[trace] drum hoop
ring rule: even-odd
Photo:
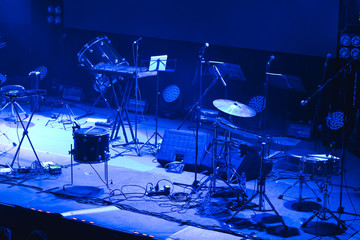
[[[96,129],[100,129],[104,131],[105,132],[93,134],[89,133],[80,133],[79,130],[88,129],[92,128],[90,127],[88,128],[83,128],[79,129],[74,132],[74,136],[78,136],[91,137],[96,137],[105,136],[110,134],[109,130],[102,128],[96,127]]]
[[[106,37],[108,36],[99,36],[101,37],[97,37],[84,45],[81,49],[77,55],[78,55],[78,62],[81,63],[82,63],[81,59],[84,53],[89,49],[95,44],[100,41],[105,40],[110,40]]]

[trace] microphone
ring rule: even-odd
[[[215,65],[213,66],[218,76],[218,78],[219,76],[221,80],[224,87],[228,86],[227,85],[225,81],[219,71],[217,67]]]
[[[205,53],[205,49],[209,47],[209,43],[206,42],[202,47],[199,52],[199,56],[202,57],[203,57],[204,53]]]
[[[269,65],[271,62],[272,61],[276,58],[274,57],[276,56],[272,55],[267,63]]]
[[[305,106],[308,102],[308,100],[303,100],[299,103],[303,106]]]
[[[326,55],[325,66],[327,66],[329,59],[333,56],[331,55],[333,54],[329,53]]]
[[[141,41],[143,37],[141,37],[139,38],[133,42],[133,44],[137,44]]]

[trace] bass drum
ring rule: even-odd
[[[74,150],[73,148],[74,161],[82,163],[99,163],[108,161],[110,159],[109,146],[109,133],[106,129],[102,128],[94,127],[89,127],[87,128],[82,128],[75,131],[73,135],[74,141]]]
[[[121,63],[125,60],[121,57],[112,45],[110,40],[106,36],[102,36],[94,39],[88,43],[81,49],[77,55],[78,57],[78,61],[81,65],[91,69],[95,66],[100,63],[111,63],[116,64]]]

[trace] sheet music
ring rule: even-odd
[[[151,56],[149,66],[149,71],[165,71],[166,69],[167,60],[168,56],[166,55],[161,55],[159,56]]]

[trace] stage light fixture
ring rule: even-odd
[[[345,47],[342,47],[340,50],[340,57],[343,58],[348,58],[350,56],[350,52],[349,48]]]
[[[338,111],[330,113],[326,120],[326,123],[329,128],[329,129],[333,130],[337,130],[343,127],[344,125],[344,113],[340,111]]]
[[[47,22],[50,24],[54,23],[54,17],[51,15],[50,14],[47,18]]]
[[[341,34],[340,41],[341,45],[345,46],[349,46],[351,43],[351,39],[349,35],[345,34],[343,34],[342,36]]]
[[[175,102],[179,100],[180,94],[180,88],[176,85],[170,85],[166,87],[165,87],[162,93],[162,97],[164,102],[168,104],[176,103]]]
[[[359,35],[352,33],[343,33],[340,35],[339,46],[339,57],[345,59],[349,58],[350,59],[354,59],[356,60],[360,58],[360,35]]]
[[[160,115],[164,117],[173,119],[178,117],[182,115],[183,113],[183,105],[181,93],[180,89],[177,85],[173,84],[167,86],[162,90],[161,95],[161,100],[159,103],[159,107]]]
[[[351,57],[354,59],[359,59],[360,57],[360,50],[357,48],[353,48],[351,51]]]
[[[62,10],[60,6],[56,6],[54,10],[55,10],[55,14],[56,14],[60,15],[62,11]]]
[[[352,45],[355,47],[360,47],[360,36],[353,36],[352,41]]]
[[[255,96],[251,98],[249,102],[249,107],[250,107],[257,113],[258,113],[262,112],[265,108],[266,104],[266,100],[264,96]]]
[[[48,14],[53,14],[54,12],[54,6],[53,5],[49,5],[47,9]]]
[[[56,25],[57,24],[58,25],[59,23],[60,25],[62,21],[60,16],[56,16],[54,21]]]

